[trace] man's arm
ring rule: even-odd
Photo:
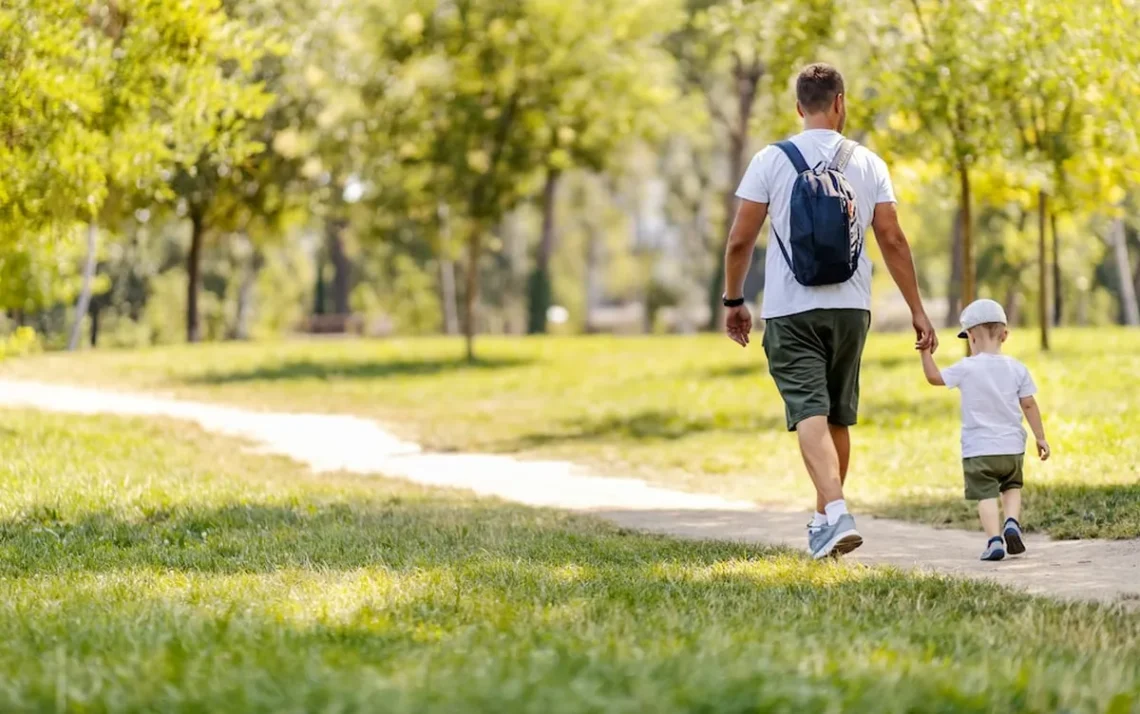
[[[725,256],[725,296],[731,299],[742,297],[745,280],[751,263],[755,244],[768,212],[768,204],[741,199],[737,211],[728,239]]]
[[[906,237],[899,223],[895,204],[890,202],[876,203],[872,224],[875,235],[888,269],[912,313],[912,320],[916,335],[916,349],[936,351],[938,344],[937,335],[923,307],[917,281],[912,254]]]
[[[767,216],[768,204],[741,199],[727,242],[725,257],[725,296],[731,299],[743,297],[744,282],[751,263],[754,247],[760,230]],[[743,347],[747,346],[752,325],[750,312],[745,305],[726,309],[725,318],[725,329],[728,336]]]
[[[920,351],[924,374],[929,384],[936,386],[945,386],[945,382],[940,371],[937,366],[929,349],[924,349]]]
[[[1020,399],[1020,406],[1031,428],[1036,440],[1039,456],[1043,461],[1048,459],[1050,455],[1050,448],[1047,442],[1045,434],[1040,410],[1033,396],[1028,396]]]

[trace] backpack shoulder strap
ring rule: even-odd
[[[785,140],[773,144],[784,152],[793,165],[797,173],[804,173],[810,170],[802,154],[794,144],[789,140]]]
[[[855,149],[860,145],[856,142],[848,139],[844,139],[829,167],[830,170],[835,170],[841,172],[845,169],[853,154]]]

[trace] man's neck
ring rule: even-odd
[[[825,130],[838,131],[837,123],[831,118],[823,113],[816,115],[808,115],[803,118],[803,127],[805,131],[812,130]]]

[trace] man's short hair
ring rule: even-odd
[[[825,63],[813,63],[804,68],[798,76],[796,83],[796,91],[797,99],[802,109],[805,114],[814,114],[826,111],[835,100],[836,96],[845,92],[844,81],[840,72],[834,67]]]
[[[1000,337],[1003,331],[1007,329],[1007,325],[1000,322],[989,322],[987,323],[982,323],[968,330],[968,332],[972,332],[977,329],[980,332],[988,334],[992,338],[996,338]]]

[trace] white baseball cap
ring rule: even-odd
[[[1002,306],[996,301],[989,299],[978,299],[968,305],[961,313],[960,320],[962,330],[959,334],[958,338],[966,338],[968,330],[979,325],[989,323],[1000,323],[1004,325],[1008,323],[1006,314]]]

